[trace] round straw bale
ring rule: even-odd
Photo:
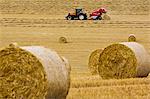
[[[67,43],[67,41],[66,37],[60,37],[59,40],[60,43]]]
[[[150,72],[148,75],[148,78],[150,78]]]
[[[109,45],[111,46],[106,47],[100,55],[98,67],[98,70],[101,77],[105,79],[114,78],[118,78],[116,79],[123,78],[128,78],[139,77],[143,77],[148,76],[148,75],[150,71],[150,60],[149,56],[147,52],[143,46],[135,42],[125,42],[123,43],[115,44]]]
[[[18,45],[15,41],[14,43],[10,43],[9,46],[10,47],[18,47]]]
[[[134,34],[130,34],[128,38],[128,42],[136,42],[136,38]]]
[[[103,21],[104,20],[110,20],[111,19],[109,15],[105,14],[102,16]]]
[[[62,58],[61,56],[62,60],[65,64],[65,66],[67,70],[68,82],[68,89],[70,88],[70,79],[71,67],[68,61],[65,57],[62,56]],[[67,92],[68,95],[69,89]],[[65,99],[66,99],[66,98],[65,97]]]
[[[98,74],[98,69],[99,57],[103,50],[101,49],[97,49],[95,50],[91,53],[91,54],[89,58],[88,66],[90,70],[92,75],[94,75]]]
[[[38,99],[65,99],[67,95],[69,88],[70,84],[69,77],[69,73],[65,66],[66,64],[55,51],[39,46],[27,46],[23,47],[10,47],[0,50],[0,97],[4,99],[8,98],[15,99],[33,99],[31,98]]]

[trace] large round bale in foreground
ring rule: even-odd
[[[105,79],[116,78],[116,79],[123,78],[129,78],[140,77],[144,77],[148,76],[148,75],[150,71],[150,58],[147,52],[143,46],[135,42],[126,42],[118,44],[113,44],[105,48],[101,54],[100,55],[98,69],[100,76]]]
[[[26,46],[24,47],[10,47],[0,50],[0,97],[4,99],[8,98],[15,99],[33,99],[31,98],[38,99],[65,99],[68,93],[69,88],[70,84],[69,72],[65,64],[69,65],[66,62],[66,58],[64,62],[62,59],[56,52],[41,46]]]
[[[136,42],[136,38],[134,34],[130,34],[128,38],[128,42]]]
[[[67,69],[70,75],[71,70],[71,67],[68,60],[64,57],[63,56],[61,57],[64,62]]]
[[[150,72],[148,75],[148,78],[150,78]]]
[[[92,75],[94,75],[98,74],[98,69],[99,57],[103,50],[101,49],[97,49],[93,51],[90,55],[89,59],[88,66]]]

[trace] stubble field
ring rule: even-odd
[[[149,9],[150,9],[148,0],[130,0],[130,2],[127,0],[123,0],[120,2],[117,0],[106,0],[102,1],[90,0],[89,1],[85,0],[72,1],[58,0],[1,0],[0,3],[1,6],[0,11],[0,48],[7,46],[10,42],[18,42],[19,46],[32,45],[36,45],[45,46],[51,49],[55,50],[61,55],[66,57],[69,61],[72,69],[71,74],[71,87],[67,98],[70,99],[116,99],[120,98],[129,99],[150,99],[150,78],[136,78],[117,80],[113,79],[109,80],[103,80],[98,76],[92,76],[88,68],[88,59],[91,52],[96,49],[103,48],[110,44],[119,42],[123,42],[127,41],[128,35],[131,34],[135,34],[137,38],[137,42],[142,43],[150,54],[150,13]],[[91,20],[79,21],[76,20],[72,21],[68,21],[63,18],[68,12],[73,10],[77,6],[81,6],[85,8],[88,13],[100,6],[105,6],[108,10],[108,14],[111,18],[111,20],[107,20],[95,21]],[[67,38],[68,43],[64,44],[58,42],[59,37],[63,36]]]

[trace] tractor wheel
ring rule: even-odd
[[[99,20],[102,20],[102,17],[100,15]]]
[[[102,18],[103,17],[99,16],[95,19],[98,20],[102,20]]]
[[[68,20],[73,20],[72,16],[68,16],[67,19]]]
[[[78,18],[80,19],[78,20],[84,20],[85,18],[86,17],[82,14],[80,14]]]

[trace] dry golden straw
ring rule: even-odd
[[[18,44],[16,42],[14,43],[9,44],[9,47],[18,47]]]
[[[125,42],[123,43],[117,44],[113,44],[105,48],[101,54],[100,55],[98,69],[100,76],[105,79],[116,78],[116,79],[123,78],[143,77],[149,76],[148,75],[150,71],[150,58],[147,52],[143,46],[135,42]]]
[[[68,93],[69,88],[70,84],[69,72],[66,66],[69,64],[62,60],[62,59],[56,52],[46,48],[39,46],[33,46],[17,47],[13,47],[11,46],[0,50],[0,97],[4,99],[8,98],[11,99],[65,99]]]
[[[134,34],[130,34],[128,38],[128,42],[136,42],[136,38]]]
[[[103,50],[101,49],[96,49],[98,50],[94,50],[90,55],[89,59],[88,66],[90,70],[92,75],[94,75],[98,74],[98,66],[100,54],[101,54]]]
[[[60,43],[67,43],[67,39],[64,37],[60,37],[59,40]]]
[[[148,75],[148,78],[150,78],[150,72]]]
[[[61,58],[63,62],[64,62],[67,69],[70,75],[71,67],[67,59],[66,58],[62,56]]]
[[[102,17],[103,20],[111,20],[110,16],[106,14],[105,13]]]

